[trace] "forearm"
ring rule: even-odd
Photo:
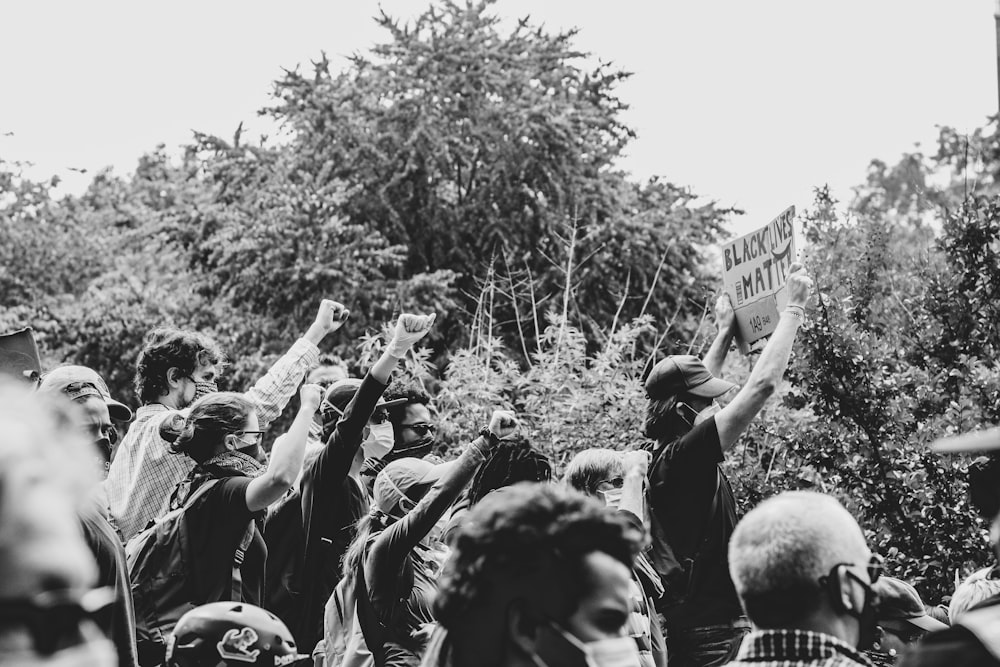
[[[290,486],[297,477],[302,466],[309,429],[313,414],[308,410],[299,410],[291,426],[284,436],[275,442],[266,474],[279,483],[288,481]]]
[[[776,387],[780,381],[789,361],[791,351],[801,319],[785,312],[780,317],[778,324],[770,339],[764,348],[747,381],[748,386],[762,385],[766,387]]]
[[[372,366],[369,372],[373,379],[384,385],[388,385],[391,379],[392,374],[399,362],[400,358],[390,353],[387,349]]]
[[[625,477],[622,489],[622,496],[619,505],[619,509],[630,512],[644,522],[645,512],[644,504],[645,500],[645,474],[641,471],[637,469],[628,471]]]
[[[721,372],[734,338],[731,331],[724,331],[720,330],[709,349],[704,358],[703,363],[709,372],[714,376],[721,377]]]
[[[302,338],[295,342],[285,354],[275,362],[265,375],[258,380],[245,394],[246,398],[254,404],[261,427],[264,428],[280,414],[296,391],[309,369],[318,363],[319,350],[312,341]]]

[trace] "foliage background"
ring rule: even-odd
[[[460,4],[444,0],[407,26],[383,15],[386,40],[335,73],[322,55],[308,72],[288,71],[275,83],[273,105],[261,111],[282,123],[282,137],[249,141],[238,127],[231,139],[195,134],[180,159],[171,159],[162,145],[140,159],[132,176],[99,173],[82,196],[54,196],[56,183],[24,179],[21,164],[0,162],[0,330],[33,325],[47,364],[84,363],[103,373],[116,396],[135,405],[130,379],[145,331],[161,323],[204,330],[223,342],[232,359],[229,386],[245,387],[306,328],[320,299],[329,296],[349,304],[352,321],[328,347],[362,369],[378,349],[380,327],[402,309],[439,313],[429,345],[406,363],[435,393],[447,449],[470,437],[495,407],[511,407],[526,417],[532,441],[560,464],[586,446],[637,447],[644,400],[640,380],[647,365],[665,354],[703,351],[715,332],[706,315],[718,275],[713,250],[732,211],[699,202],[694,192],[660,180],[634,183],[614,165],[634,133],[622,121],[616,85],[629,76],[606,63],[587,69],[571,32],[551,33],[526,21],[505,32],[485,2]],[[852,201],[840,206],[818,187],[814,205],[800,220],[818,290],[782,389],[726,462],[744,508],[784,488],[812,488],[837,494],[858,518],[897,575],[913,580],[929,602],[948,595],[955,576],[990,560],[982,523],[967,502],[964,458],[931,456],[925,447],[933,438],[1000,421],[997,296],[1000,291],[1000,141],[995,123],[966,137],[943,127],[935,154],[909,153],[893,164],[874,159]],[[740,381],[753,361],[733,354],[725,373]]]

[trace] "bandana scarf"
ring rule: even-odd
[[[264,473],[266,469],[264,465],[257,461],[254,457],[239,451],[227,451],[219,454],[206,461],[201,464],[201,468],[209,468],[214,467],[243,476],[253,478],[258,477]]]

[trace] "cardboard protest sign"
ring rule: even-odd
[[[729,242],[723,246],[724,264],[723,276],[724,288],[733,305],[738,326],[738,339],[745,354],[749,349],[749,345],[772,334],[777,325],[779,312],[785,307],[787,299],[785,284],[790,266],[795,261],[796,253],[793,222],[796,209],[792,206],[766,225],[746,235]]]
[[[41,370],[39,353],[31,328],[28,327],[11,333],[0,335],[0,374],[7,374],[23,380],[37,378]]]

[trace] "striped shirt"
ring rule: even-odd
[[[871,667],[871,664],[865,656],[836,637],[823,633],[808,631],[786,629],[782,630],[754,630],[745,637],[736,657],[732,662],[728,663],[728,667],[790,667],[807,665],[818,667]]]
[[[169,508],[169,499],[176,485],[188,476],[195,464],[187,455],[172,453],[168,443],[160,437],[160,426],[166,420],[174,417],[179,413],[160,404],[148,404],[136,410],[136,418],[118,449],[105,482],[111,515],[125,542],[145,528],[149,521],[164,514]],[[318,363],[319,351],[315,344],[300,338],[245,395],[256,407],[261,430],[280,415],[308,371]]]

